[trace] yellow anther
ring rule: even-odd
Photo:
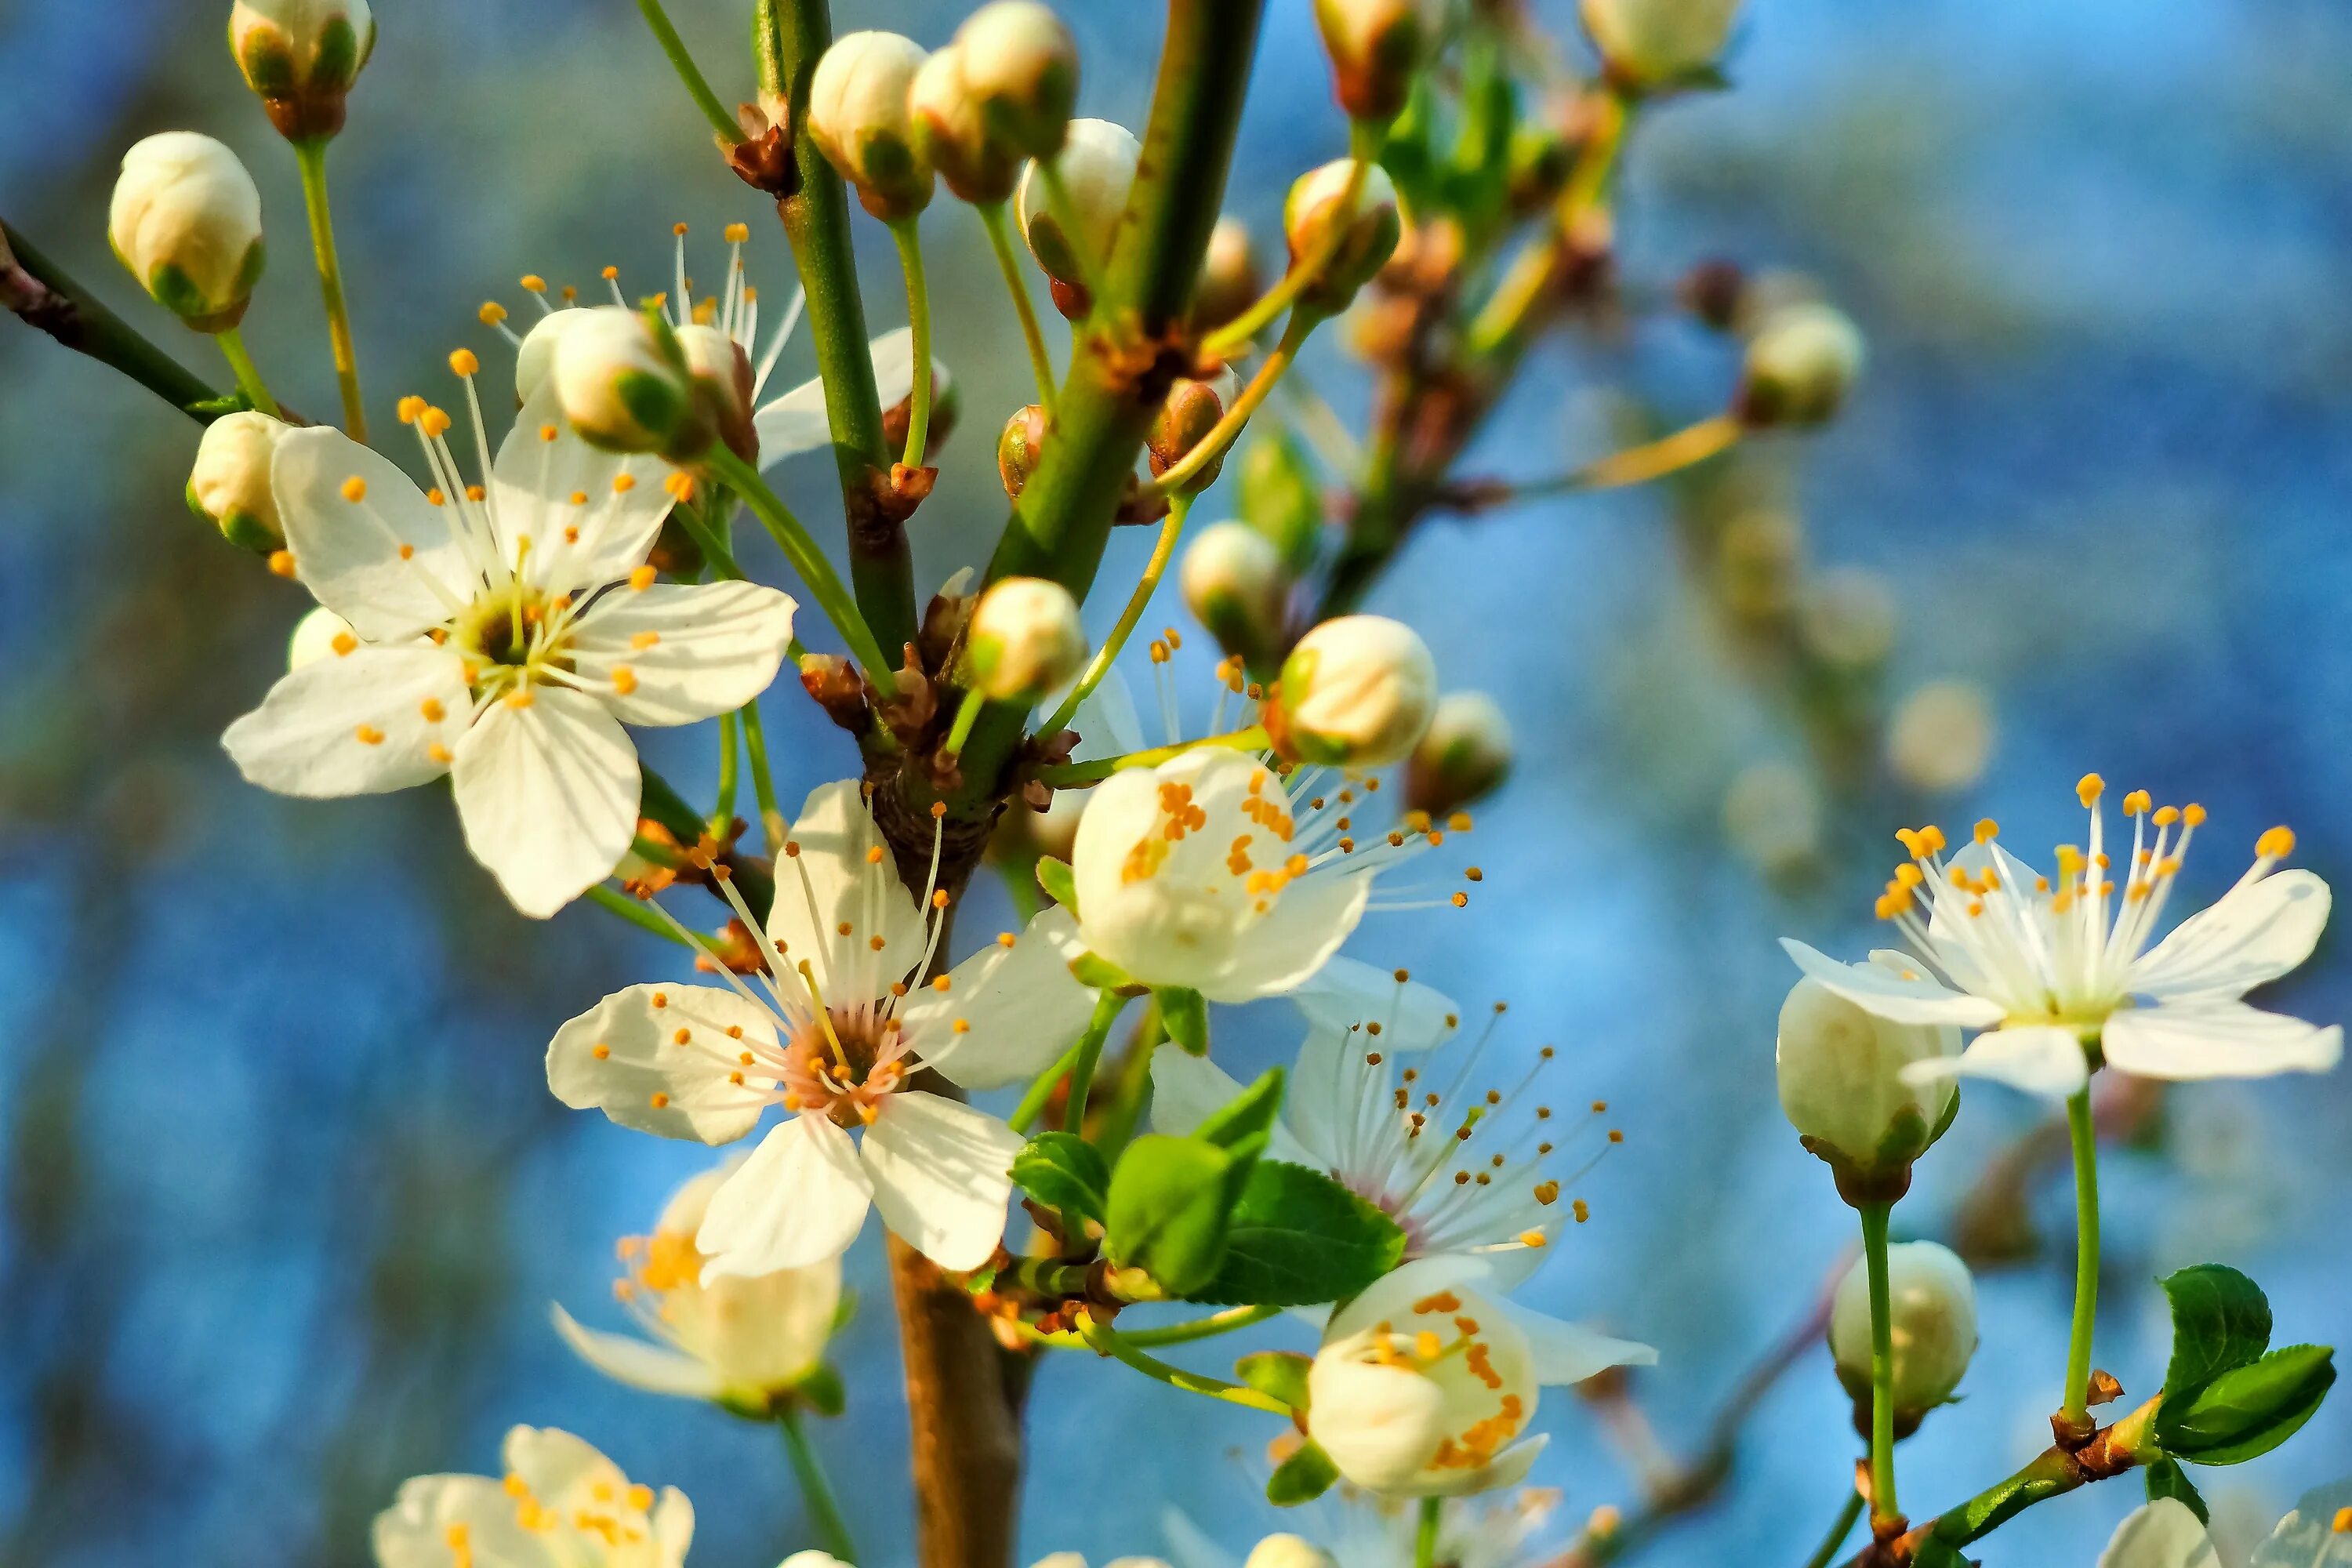
[[[416,424],[421,433],[429,438],[438,438],[446,435],[454,423],[446,411],[436,406],[428,406],[419,415]]]
[[[673,232],[675,237],[683,237],[689,233],[689,226],[682,221],[674,225]]]
[[[635,489],[637,481],[634,476],[625,471],[615,476],[612,485],[615,494],[625,494]]]
[[[626,664],[614,664],[610,672],[610,678],[615,693],[625,697],[632,694],[637,689],[638,679],[634,670]]]
[[[472,351],[461,348],[449,354],[448,363],[453,373],[461,377],[470,377],[478,374],[480,367],[478,358]]]
[[[359,645],[358,638],[348,630],[336,633],[331,644],[333,652],[339,657],[345,657],[356,650]]]
[[[467,485],[466,491],[468,500],[478,503],[485,500],[487,492],[484,487],[478,484]]]
[[[396,405],[396,414],[402,425],[412,425],[428,405],[423,397],[414,395],[410,395],[401,398]]]
[[[1974,833],[1975,841],[1979,844],[1989,843],[1998,836],[1999,825],[1993,818],[1981,819],[1975,825]]]
[[[2088,808],[2101,797],[2105,788],[2104,780],[2098,773],[2085,773],[2077,784],[2078,799],[2084,807]]]
[[[382,744],[385,739],[383,731],[371,725],[362,724],[355,728],[355,738],[362,743],[372,746]]]
[[[747,242],[750,237],[749,225],[738,222],[730,224],[724,229],[724,237],[729,243],[739,244]]]
[[[583,490],[573,490],[569,498],[571,504],[576,507],[584,507],[589,502],[589,495]]]
[[[2292,853],[2295,843],[2295,837],[2291,829],[2282,825],[2266,830],[2257,840],[2256,854],[2258,858],[2267,859],[2283,858]]]
[[[615,266],[608,265],[602,269],[601,276],[609,282],[616,281],[619,268]]]
[[[520,280],[520,285],[526,290],[535,294],[543,293],[547,288],[545,280],[541,276],[535,274],[526,274]]]
[[[2352,1505],[2337,1510],[2333,1518],[2331,1527],[2333,1532],[2339,1534],[2352,1534]]]
[[[535,694],[530,686],[519,686],[505,696],[504,702],[509,709],[519,710],[530,708],[535,700]]]
[[[1537,1229],[1529,1229],[1520,1233],[1518,1239],[1523,1246],[1529,1247],[1539,1247],[1548,1244],[1548,1238],[1543,1231]]]
[[[2207,819],[2207,814],[2204,808],[2200,805],[2192,803],[2183,808],[2182,816],[2185,826],[2192,827],[2200,825]]]
[[[496,301],[487,301],[479,308],[478,318],[485,325],[498,326],[507,319],[509,313],[504,307]]]
[[[2154,825],[2160,827],[2168,827],[2179,819],[2180,814],[2177,808],[2168,805],[2157,809],[2154,813],[2151,819]]]
[[[2152,797],[2147,791],[2142,789],[2128,792],[2123,800],[2123,811],[2126,816],[2137,816],[2152,809]]]
[[[655,1110],[666,1109],[670,1102],[670,1098],[665,1091],[656,1091],[649,1099],[649,1105]]]
[[[446,506],[447,495],[436,486],[427,490],[426,497],[428,503],[437,508]]]
[[[1894,882],[1896,886],[1907,889],[1917,887],[1925,882],[1925,875],[1915,863],[1901,863],[1895,868]]]
[[[633,568],[628,579],[630,587],[634,590],[642,592],[654,584],[657,573],[655,567],[648,563]]]
[[[560,433],[557,425],[551,423],[541,426],[539,432],[540,437],[544,442],[551,444],[557,440]]]
[[[364,479],[356,474],[347,479],[341,488],[341,493],[347,501],[356,504],[364,500],[368,493],[368,487]]]
[[[446,766],[454,761],[454,753],[446,747],[437,742],[427,744],[426,752],[429,760],[436,764]]]
[[[870,865],[879,865],[885,858],[885,852],[880,845],[869,846],[866,855],[866,862]]]
[[[650,1488],[643,1484],[634,1484],[628,1489],[626,1500],[631,1508],[639,1511],[645,1511],[650,1509],[654,1500],[654,1494]]]
[[[998,944],[1003,948],[1011,949],[1015,945],[1015,935],[1011,932],[1001,932],[997,938]]]

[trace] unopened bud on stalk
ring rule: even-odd
[[[1155,477],[1164,475],[1211,434],[1239,391],[1237,378],[1229,368],[1209,381],[1180,380],[1172,384],[1146,437],[1150,468]],[[1224,453],[1219,450],[1184,487],[1184,494],[1196,493],[1213,484],[1221,471]]]
[[[1848,1202],[1891,1201],[1907,1188],[1910,1165],[1940,1136],[1956,1105],[1957,1085],[1949,1076],[1907,1083],[1902,1069],[1915,1063],[1959,1054],[1960,1034],[1956,1026],[1899,1024],[1878,1018],[1807,977],[1792,986],[1780,1013],[1776,1058],[1779,1093],[1784,1113],[1808,1150],[1830,1164]]]
[[[1750,426],[1816,426],[1836,414],[1865,361],[1864,341],[1850,319],[1832,307],[1812,301],[1782,306],[1760,321],[1748,346],[1741,385],[1735,405],[1739,416]]]
[[[1742,0],[1581,0],[1582,19],[1612,82],[1630,92],[1652,93],[1713,81],[1716,64],[1728,39]]]
[[[377,32],[368,0],[235,0],[227,32],[232,54],[249,88],[262,99],[273,124],[288,140],[301,141],[336,135],[343,126],[345,98],[372,53]]]
[[[283,530],[271,480],[271,466],[278,442],[289,427],[278,420],[255,411],[240,411],[218,418],[205,429],[185,491],[190,510],[212,521],[230,543],[265,555],[284,544]]]
[[[1243,454],[1238,481],[1238,508],[1244,520],[1274,543],[1286,569],[1295,576],[1310,566],[1318,551],[1323,521],[1323,502],[1320,488],[1304,448],[1286,429],[1276,426],[1253,434]]]
[[[1447,693],[1438,701],[1428,729],[1410,757],[1404,779],[1408,805],[1439,818],[1476,803],[1500,786],[1510,772],[1515,757],[1512,731],[1499,706],[1484,692],[1467,690]]]
[[[1017,501],[1040,460],[1048,426],[1047,414],[1041,405],[1031,404],[1015,412],[1003,427],[996,450],[1000,477],[1009,498]]]
[[[1966,1372],[1979,1342],[1973,1279],[1959,1257],[1940,1244],[1924,1241],[1892,1245],[1887,1250],[1893,1361],[1893,1400],[1897,1436],[1908,1435],[1929,1410],[1948,1402]],[[1864,1411],[1871,1395],[1872,1326],[1866,1259],[1856,1259],[1835,1292],[1828,1337],[1840,1382]]]
[[[1322,623],[1298,642],[1282,665],[1277,686],[1265,701],[1263,719],[1276,749],[1289,761],[1350,767],[1372,768],[1403,760],[1422,739],[1433,717],[1437,697],[1435,666],[1424,643],[1409,626],[1381,616],[1351,615]]]
[[[1212,231],[1195,295],[1192,321],[1195,331],[1205,333],[1241,315],[1258,297],[1264,286],[1248,226],[1236,218],[1221,216]]]
[[[552,374],[564,415],[583,439],[593,446],[619,452],[653,452],[682,463],[702,455],[717,434],[717,421],[707,393],[698,384],[677,337],[656,312],[637,313],[614,306],[584,311],[585,319],[567,328],[558,340]]]
[[[1447,0],[1315,0],[1316,18],[1332,64],[1336,96],[1350,118],[1385,126],[1403,108],[1416,73],[1434,54],[1444,28]]]
[[[1078,231],[1076,242],[1097,265],[1107,260],[1118,220],[1124,210],[1141,154],[1140,142],[1125,128],[1106,121],[1083,119],[1070,121],[1056,167],[1068,191]],[[1084,282],[1077,253],[1050,209],[1040,169],[1034,163],[1024,174],[1016,199],[1016,219],[1033,256],[1050,278],[1076,288]]]
[[[1295,1533],[1276,1533],[1263,1539],[1252,1549],[1243,1568],[1339,1568],[1336,1561],[1331,1555]]]
[[[1330,315],[1343,310],[1361,287],[1376,277],[1396,250],[1402,233],[1395,187],[1387,173],[1375,163],[1367,167],[1354,198],[1353,215],[1319,279],[1299,293],[1298,305]],[[1341,221],[1356,163],[1340,158],[1310,172],[1294,183],[1286,200],[1284,220],[1292,267],[1318,250],[1328,225]]]
[[[515,374],[518,408],[528,403],[554,365],[557,344],[563,333],[588,315],[588,310],[579,307],[566,307],[542,315],[524,336],[517,352]]]
[[[1180,572],[1180,586],[1189,609],[1225,652],[1256,665],[1267,660],[1279,645],[1286,618],[1291,580],[1276,548],[1264,535],[1242,521],[1224,520],[1203,531],[1186,550]]]
[[[1059,584],[1041,579],[1012,576],[992,585],[981,595],[969,625],[965,657],[970,686],[996,700],[1034,700],[1075,679],[1087,658],[1087,647],[1075,598]]]
[[[964,79],[991,131],[1022,155],[1035,159],[1051,158],[1062,150],[1066,132],[1076,132],[1071,117],[1076,98],[1079,65],[1075,41],[1055,11],[1034,0],[991,0],[964,22],[954,38],[964,53]]]
[[[1023,160],[1006,138],[993,134],[965,78],[963,46],[952,43],[930,54],[915,74],[908,92],[908,107],[923,150],[937,173],[959,199],[974,204],[999,204],[1013,195]]]
[[[752,417],[755,374],[747,354],[730,334],[714,326],[693,323],[676,330],[677,340],[688,372],[715,418],[719,437],[734,454],[757,467],[759,446]]]
[[[806,128],[829,163],[856,188],[862,205],[876,217],[888,221],[912,216],[928,205],[933,191],[932,169],[910,109],[910,89],[927,57],[919,46],[901,35],[868,29],[836,38],[819,61],[810,89]]]
[[[355,650],[361,645],[351,624],[338,614],[323,606],[316,606],[298,620],[288,645],[288,668],[289,673],[328,658],[339,657]]]
[[[250,174],[230,148],[194,132],[172,132],[146,137],[126,153],[111,199],[108,236],[115,254],[153,298],[198,331],[221,332],[240,321],[266,262],[259,194]]]

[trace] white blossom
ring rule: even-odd
[[[694,1510],[683,1492],[633,1484],[613,1461],[582,1439],[562,1430],[517,1426],[505,1436],[503,1478],[450,1474],[415,1477],[403,1484],[393,1506],[375,1518],[372,1543],[379,1568],[680,1568],[694,1531]]]

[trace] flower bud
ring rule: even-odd
[[[191,510],[213,522],[230,543],[265,555],[284,544],[283,530],[271,480],[271,465],[278,442],[289,427],[278,420],[257,412],[243,411],[219,417],[205,429],[185,493]]]
[[[1581,12],[1586,29],[1602,58],[1610,79],[1623,89],[1639,93],[1663,91],[1707,81],[1727,40],[1742,0],[1582,0]]]
[[[1990,700],[1982,688],[1966,680],[1934,681],[1919,688],[1899,702],[1889,722],[1886,745],[1888,767],[1906,785],[1927,793],[1953,793],[1977,783],[1989,763],[1995,742],[1995,721]]]
[[[247,170],[226,144],[198,133],[173,131],[144,138],[126,153],[111,200],[108,235],[115,254],[154,299],[199,331],[216,332],[234,328],[241,319],[265,264],[259,194]]]
[[[1448,693],[1438,701],[1428,729],[1410,757],[1404,780],[1408,806],[1439,818],[1486,797],[1506,780],[1514,762],[1513,737],[1507,719],[1493,699],[1483,692],[1465,690]]]
[[[344,124],[344,100],[372,53],[377,30],[368,0],[234,0],[228,28],[229,47],[249,88],[262,100],[273,123],[289,141],[334,136]]]
[[[716,419],[719,437],[734,454],[757,467],[759,446],[752,420],[755,374],[746,352],[730,334],[714,326],[692,323],[675,331],[688,372]]]
[[[1923,1241],[1889,1246],[1887,1257],[1893,1363],[1893,1398],[1898,1436],[1906,1435],[1928,1411],[1948,1401],[1969,1365],[1978,1343],[1975,1289],[1969,1268],[1954,1252],[1937,1243]],[[1828,1336],[1840,1382],[1858,1403],[1870,1399],[1872,1326],[1866,1259],[1857,1259],[1837,1286]]]
[[[1155,477],[1163,476],[1184,458],[1214,430],[1229,403],[1238,395],[1238,379],[1229,368],[1209,381],[1180,380],[1172,384],[1146,437],[1150,468]],[[1192,494],[1207,488],[1220,474],[1224,455],[1221,449],[1183,487],[1183,493]]]
[[[656,452],[681,463],[705,452],[717,432],[707,394],[696,383],[677,336],[655,312],[638,313],[612,306],[584,311],[585,319],[566,328],[557,342],[553,369],[556,389],[566,418],[588,444],[617,452]]]
[[[289,637],[287,660],[289,672],[299,670],[323,658],[349,654],[360,645],[355,631],[346,618],[323,606],[316,606],[299,619]]]
[[[1205,333],[1240,316],[1261,295],[1263,282],[1249,229],[1239,219],[1222,216],[1212,230],[1193,303],[1192,323],[1196,331]]]
[[[557,344],[563,333],[588,315],[587,309],[568,306],[541,316],[525,335],[517,352],[515,375],[518,409],[528,403],[554,365]]]
[[[1736,408],[1740,417],[1750,426],[1816,426],[1834,416],[1863,367],[1866,349],[1860,332],[1843,313],[1826,304],[1804,302],[1785,306],[1762,319],[1748,343]]]
[[[908,106],[924,153],[958,199],[975,204],[998,204],[1011,197],[1020,174],[1021,158],[1006,139],[993,135],[964,74],[962,45],[952,43],[930,54],[916,73],[909,89]]]
[[[1068,122],[1066,142],[1059,153],[1057,167],[1068,193],[1079,231],[1076,241],[1097,266],[1107,260],[1118,219],[1124,211],[1141,153],[1140,142],[1124,128],[1107,121],[1082,119]],[[1031,252],[1043,270],[1057,281],[1074,288],[1084,283],[1078,255],[1050,209],[1038,166],[1033,163],[1024,174],[1016,198],[1015,217]]]
[[[1905,1081],[1902,1069],[1914,1063],[1959,1054],[1959,1030],[1952,1026],[1904,1025],[1880,1019],[1807,977],[1795,984],[1780,1008],[1776,1055],[1779,1092],[1783,1110],[1808,1150],[1831,1164],[1849,1202],[1898,1194],[1908,1180],[1908,1167],[1940,1134],[1956,1100],[1957,1086],[1948,1076],[1916,1084]]]
[[[1350,118],[1385,125],[1402,110],[1415,75],[1434,52],[1445,22],[1445,0],[1316,0],[1315,16],[1332,65],[1337,98]]]
[[[1402,233],[1395,188],[1387,173],[1375,163],[1366,169],[1352,205],[1353,215],[1318,279],[1299,294],[1298,304],[1329,314],[1343,309],[1361,287],[1378,274],[1396,250]],[[1294,268],[1326,242],[1327,226],[1341,221],[1355,161],[1342,158],[1327,163],[1296,180],[1286,200],[1283,220]]]
[[[1264,662],[1278,647],[1285,626],[1291,580],[1274,545],[1247,523],[1225,520],[1203,531],[1187,549],[1180,572],[1180,585],[1189,609],[1225,652],[1255,664]]]
[[[1296,1534],[1276,1533],[1262,1539],[1251,1551],[1242,1568],[1339,1568],[1331,1555]]]
[[[1060,584],[1036,578],[1011,577],[991,585],[981,596],[970,621],[965,657],[970,685],[996,700],[1034,700],[1075,678],[1087,658],[1087,647],[1076,601]]]
[[[1048,427],[1048,416],[1041,404],[1024,406],[1008,420],[1000,436],[997,450],[999,475],[1009,498],[1017,500],[1040,461]]]
[[[1273,542],[1287,570],[1295,576],[1311,565],[1317,552],[1323,523],[1323,498],[1314,470],[1301,444],[1286,428],[1275,426],[1253,434],[1242,456],[1238,489],[1238,510],[1244,521]]]
[[[1019,153],[1034,159],[1052,158],[1063,150],[1066,133],[1076,132],[1071,117],[1076,98],[1079,67],[1075,41],[1054,10],[1033,0],[992,0],[962,23],[954,40],[963,50],[965,81],[991,131]]]
[[[870,30],[847,34],[835,40],[818,62],[810,90],[806,129],[830,164],[856,188],[861,203],[871,215],[888,222],[920,213],[933,194],[932,169],[910,110],[910,90],[927,54],[908,37],[885,31]]]
[[[1266,701],[1263,718],[1276,749],[1291,761],[1351,767],[1375,767],[1402,760],[1428,730],[1436,702],[1436,673],[1430,653],[1419,636],[1404,624],[1381,616],[1354,614],[1322,623],[1298,642],[1282,665],[1278,684]]]

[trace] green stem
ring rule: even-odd
[[[1112,1162],[1131,1140],[1141,1119],[1151,1087],[1151,1064],[1155,1052],[1167,1037],[1157,997],[1147,998],[1120,1068],[1121,1077],[1112,1104],[1103,1117],[1094,1142]]]
[[[919,216],[910,216],[888,225],[896,243],[905,283],[912,336],[913,371],[908,436],[901,463],[914,469],[926,465],[932,397],[931,315],[919,228]]]
[[[354,441],[367,441],[364,405],[356,361],[356,353],[332,226],[326,175],[327,137],[312,137],[294,142],[316,264],[318,268],[347,432]]]
[[[268,391],[243,342],[240,332],[235,328],[226,328],[214,334],[235,376],[240,389],[256,409],[273,417],[282,417],[281,410]]]
[[[825,1551],[845,1563],[856,1563],[856,1546],[821,1462],[803,1428],[799,1412],[788,1405],[778,1410],[777,1422],[813,1527]]]
[[[2062,1412],[2070,1423],[2080,1426],[2089,1421],[2087,1400],[2098,1282],[2100,1252],[2096,1133],[2088,1083],[2067,1101],[2067,1115],[2075,1181],[2078,1231],[2074,1300]]]
[[[691,947],[695,945],[681,936],[671,925],[643,907],[637,900],[605,885],[598,884],[589,888],[584,894],[589,900],[635,927],[679,945]]]
[[[692,847],[706,829],[705,815],[693,808],[661,775],[640,759],[641,795],[639,814],[659,824],[678,844]],[[764,913],[772,902],[774,889],[772,877],[764,867],[730,859],[731,873],[737,887],[753,911]]]
[[[1433,1496],[1422,1500],[1419,1509],[1414,1551],[1414,1568],[1434,1568],[1443,1510],[1443,1498]]]
[[[744,140],[739,124],[708,83],[666,13],[660,0],[638,0],[638,5],[662,50],[669,59],[688,91],[723,144],[731,148]]]
[[[894,675],[857,604],[810,536],[754,468],[721,445],[714,445],[702,460],[736,492],[772,536],[860,664],[877,692],[887,702],[898,695]]]
[[[1231,446],[1295,360],[1301,346],[1325,316],[1309,307],[1294,310],[1276,345],[1211,431],[1154,482],[1153,489],[1161,495],[1186,491],[1204,468]]]
[[[1022,268],[1012,240],[1004,202],[981,203],[975,205],[1017,313],[1037,388],[1039,402],[1050,418],[1055,410],[1056,395],[1052,362],[1027,286],[1026,275]]]
[[[1050,737],[1069,726],[1082,702],[1099,684],[1143,615],[1171,562],[1193,498],[1188,494],[1171,498],[1171,510],[1163,522],[1153,553],[1110,634],[1090,660],[1076,685],[1037,732]]]
[[[1153,1358],[1134,1346],[1116,1330],[1088,1315],[1081,1315],[1079,1331],[1089,1346],[1157,1380],[1181,1390],[1285,1416],[1294,1415],[1292,1407],[1257,1390],[1189,1372]]]
[[[1143,767],[1153,767],[1190,751],[1212,746],[1242,751],[1262,750],[1270,743],[1263,725],[1251,725],[1234,731],[1118,756],[1040,769],[1036,778],[1056,789],[1094,784],[1118,772]]]
[[[677,519],[702,553],[708,565],[721,577],[740,580],[745,576],[728,542],[702,514],[698,506],[681,505],[673,510],[672,515]]]
[[[1209,1316],[1159,1327],[1122,1331],[1121,1337],[1128,1345],[1139,1347],[1158,1347],[1197,1341],[1241,1330],[1279,1316],[1284,1309],[1271,1306],[1255,1305],[1231,1308]]]
[[[1863,1511],[1864,1500],[1859,1491],[1851,1491],[1826,1536],[1806,1564],[1804,1568],[1828,1568]]]
[[[728,833],[734,816],[740,768],[738,741],[739,721],[735,713],[728,712],[719,715],[719,763],[715,801],[709,820],[709,828],[715,837]]]
[[[1095,1070],[1107,1037],[1128,999],[1116,990],[1106,989],[1100,992],[1086,1032],[1077,1042],[1068,1075],[1069,1087],[1063,1120],[1063,1131],[1083,1136],[1086,1112]]]
[[[1359,203],[1384,133],[1360,121],[1351,124],[1351,165],[1347,182],[1334,205],[1337,210],[1316,237],[1316,245],[1264,295],[1239,316],[1206,335],[1200,345],[1204,355],[1226,358],[1247,344],[1283,310],[1288,308],[1307,288],[1320,281],[1352,228]]]
[[[1034,1079],[1008,1120],[1008,1124],[1016,1131],[1026,1133],[1039,1118],[1054,1089],[1074,1068],[1083,1045],[1082,1041],[1074,1044]]]
[[[757,698],[739,710],[754,793],[767,849],[772,858],[781,853],[787,836],[786,822],[779,808]]]
[[[1860,1213],[1869,1290],[1872,1342],[1871,1508],[1874,1521],[1899,1517],[1894,1466],[1894,1421],[1892,1313],[1888,1258],[1888,1229],[1892,1205],[1884,1202],[1863,1205]]]
[[[47,333],[62,346],[106,364],[203,424],[217,416],[203,406],[218,402],[221,394],[120,319],[13,227],[0,222],[0,300],[28,323]]]
[[[982,691],[975,688],[964,692],[950,731],[941,748],[944,754],[950,757],[957,755],[967,742],[987,700]]]

